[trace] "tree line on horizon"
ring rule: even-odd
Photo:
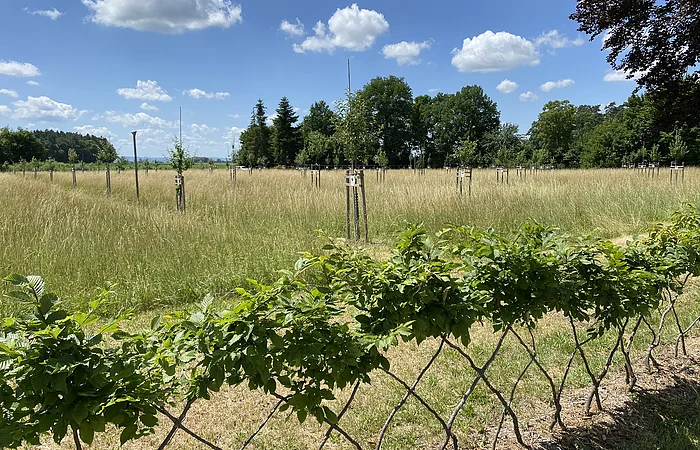
[[[315,164],[326,166],[365,166],[433,168],[458,165],[474,167],[548,165],[561,168],[619,167],[628,164],[677,162],[693,165],[700,164],[700,117],[696,113],[700,108],[700,81],[686,78],[682,89],[656,90],[652,93],[633,94],[622,105],[575,105],[565,99],[547,102],[527,133],[521,134],[517,125],[501,121],[498,105],[478,86],[466,86],[454,94],[424,95],[413,97],[412,90],[402,77],[376,77],[357,92],[350,92],[332,107],[323,101],[312,103],[308,114],[301,120],[286,97],[281,100],[271,121],[262,99],[255,105],[249,127],[241,133],[239,150],[232,149],[232,159],[236,164],[260,167],[287,167]],[[113,145],[105,138],[77,133],[49,130],[14,130],[0,127],[0,167],[34,160],[73,163],[107,162],[99,156],[116,154]]]
[[[286,97],[282,98],[271,121],[263,100],[259,100],[254,108],[249,127],[241,134],[239,150],[232,153],[237,163],[248,166],[271,167],[317,164],[324,166],[440,167],[461,165],[474,167],[544,165],[562,168],[619,167],[623,165],[649,163],[700,164],[700,119],[695,113],[700,105],[700,82],[686,78],[682,90],[658,90],[653,93],[632,94],[622,105],[575,105],[566,99],[547,102],[527,133],[521,134],[518,125],[501,121],[496,103],[478,86],[466,86],[454,94],[439,93],[433,96],[424,95],[413,97],[411,88],[402,77],[375,77],[359,91],[346,93],[346,98],[336,102],[333,108],[324,101],[313,102],[308,114],[301,120]]]

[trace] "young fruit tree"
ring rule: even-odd
[[[111,196],[110,164],[112,164],[118,157],[116,150],[112,144],[106,141],[100,145],[101,147],[97,155],[97,160],[105,164],[106,168],[106,192],[107,196]]]
[[[50,182],[53,183],[54,171],[56,166],[56,162],[53,158],[49,158],[47,161],[47,166],[49,170],[50,178]]]
[[[377,135],[372,124],[373,118],[367,100],[353,92],[347,90],[346,99],[336,101],[336,125],[335,138],[337,143],[343,150],[343,154],[354,170],[357,164],[368,164],[370,159],[373,155],[371,153],[377,141]]]
[[[189,152],[183,147],[181,142],[177,139],[174,139],[173,147],[170,151],[170,166],[178,172],[175,178],[176,196],[176,206],[178,211],[183,213],[186,211],[185,190],[185,179],[183,173],[193,166],[194,162]]]
[[[68,150],[68,160],[71,165],[72,178],[73,188],[77,188],[76,174],[76,170],[75,166],[78,161],[78,156],[76,151],[73,147]]]

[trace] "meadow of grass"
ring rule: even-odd
[[[83,306],[106,280],[120,284],[114,308],[129,306],[144,310],[190,303],[210,291],[223,299],[248,278],[270,281],[276,277],[276,271],[290,266],[301,251],[317,251],[324,243],[316,231],[321,229],[334,238],[345,236],[345,197],[342,171],[323,171],[321,190],[312,188],[310,177],[294,171],[239,172],[235,185],[229,181],[228,171],[195,170],[186,173],[187,215],[175,213],[174,172],[161,170],[140,174],[141,203],[136,203],[133,172],[112,173],[112,197],[106,198],[104,172],[78,172],[78,189],[71,189],[71,173],[56,173],[52,185],[46,172],[34,179],[33,174],[0,174],[0,240],[0,274],[12,272],[40,274],[69,301]],[[389,171],[383,184],[376,181],[374,172],[368,171],[366,177],[371,252],[383,254],[406,222],[421,223],[434,232],[448,223],[492,227],[501,232],[512,233],[529,217],[583,235],[593,232],[607,238],[628,236],[664,218],[685,200],[700,201],[700,170],[689,169],[684,184],[672,185],[665,170],[655,181],[635,171],[615,170],[542,172],[522,179],[511,173],[509,185],[496,184],[495,170],[475,170],[472,198],[456,195],[454,171],[430,170],[422,177],[410,171]],[[13,305],[0,301],[0,313],[11,312]]]
[[[57,292],[70,306],[81,307],[95,296],[96,288],[108,280],[119,284],[110,312],[133,306],[141,312],[129,327],[136,329],[147,326],[153,314],[185,306],[211,291],[223,305],[235,301],[232,291],[249,277],[270,282],[278,270],[291,266],[300,251],[319,251],[324,241],[318,238],[318,228],[335,238],[345,236],[345,203],[342,171],[323,171],[321,189],[314,188],[309,177],[294,171],[239,172],[236,183],[231,183],[227,171],[192,170],[186,173],[188,214],[175,214],[173,171],[140,173],[141,203],[136,203],[133,173],[112,173],[112,197],[105,197],[104,172],[78,173],[78,189],[72,189],[70,173],[56,173],[51,185],[47,175],[0,174],[0,276],[12,272],[43,275],[50,290]],[[490,227],[513,234],[524,220],[532,218],[577,234],[593,234],[621,240],[663,219],[687,200],[700,203],[700,169],[687,169],[684,184],[670,184],[666,170],[654,181],[641,173],[626,170],[550,171],[520,179],[512,170],[509,185],[497,184],[494,170],[475,170],[472,198],[456,195],[454,171],[430,170],[422,176],[409,171],[389,171],[383,184],[368,170],[366,177],[370,238],[367,252],[381,258],[387,254],[396,233],[408,222],[422,223],[433,232],[450,223]],[[224,448],[240,446],[275,402],[261,394],[239,387],[214,396],[213,400],[196,405],[187,423]],[[386,417],[405,391],[388,377],[373,373],[373,384],[362,387],[343,424],[350,434],[369,447]],[[447,416],[475,375],[455,351],[445,351],[417,391],[442,414]],[[441,427],[412,399],[399,414],[385,443],[388,449],[434,448],[441,439]],[[483,447],[500,415],[499,403],[480,385],[455,425],[465,448]],[[326,430],[314,424],[297,425],[286,414],[279,414],[256,440],[254,449],[297,449],[315,447]],[[552,316],[541,322],[536,334],[542,361],[554,374],[573,349],[573,342],[562,317]],[[550,408],[546,380],[531,370],[518,391],[514,407],[533,419]],[[431,340],[421,346],[403,345],[391,351],[392,370],[411,382],[439,344]],[[511,338],[490,370],[491,381],[501,387],[510,385],[529,358]],[[631,448],[695,448],[685,445],[700,436],[700,417],[677,433],[641,442]],[[475,331],[471,353],[483,362],[497,339],[487,325]],[[687,293],[681,316],[686,325],[700,313],[698,288]],[[593,363],[599,369],[614,336],[607,336],[589,344]],[[576,364],[570,378],[571,391],[588,383],[583,366]],[[118,448],[118,439],[114,433],[98,440],[91,448]],[[174,448],[199,448],[194,440],[179,434]],[[135,449],[155,448],[155,436],[126,446]],[[1,299],[0,312],[3,316],[16,311],[16,305]],[[327,448],[349,448],[337,435]],[[637,357],[650,337],[643,333],[637,342]],[[619,360],[613,373],[621,371]]]

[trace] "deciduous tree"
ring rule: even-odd
[[[411,138],[411,119],[413,111],[413,95],[410,87],[403,78],[391,76],[386,78],[378,77],[373,79],[358,92],[358,97],[362,97],[366,102],[373,117],[372,123],[372,131],[378,138],[375,144],[374,153],[383,151],[388,159],[389,165],[406,165],[409,161]]]

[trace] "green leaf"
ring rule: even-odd
[[[313,410],[316,419],[319,424],[321,424],[323,423],[325,418],[324,415],[323,409],[319,408],[314,408],[314,412]]]
[[[122,413],[121,408],[117,405],[108,407],[105,411],[104,414],[106,421],[117,425],[121,424],[125,418]]]
[[[58,445],[63,439],[67,433],[68,421],[61,418],[57,421],[55,426],[53,430],[53,436],[54,440]]]
[[[147,427],[154,427],[158,424],[158,420],[156,416],[152,415],[147,415],[143,414],[140,418],[141,423]]]
[[[24,285],[29,283],[29,282],[28,278],[18,274],[10,274],[4,278],[4,281],[10,282],[12,284],[17,286],[20,285]]]
[[[328,407],[323,405],[323,409],[325,413],[327,420],[332,424],[337,425],[339,420],[337,415]]]
[[[114,333],[121,330],[120,327],[119,323],[116,321],[110,321],[110,322],[98,330],[98,334],[100,334],[104,333],[109,334]]]
[[[34,303],[35,299],[25,292],[23,291],[12,291],[6,294],[7,298],[8,297],[24,303]]]
[[[273,331],[269,333],[269,337],[274,347],[279,348],[284,348],[285,346],[284,340],[275,332]]]
[[[105,430],[105,424],[106,422],[104,417],[102,416],[93,416],[88,419],[88,420],[93,430],[97,432],[104,432]]]
[[[306,419],[307,415],[307,411],[303,409],[299,409],[301,410],[297,410],[296,413],[298,419],[300,423],[304,423],[304,422]]]
[[[80,425],[87,417],[89,413],[87,406],[84,402],[80,402],[74,407],[72,415],[73,420]]]
[[[94,431],[90,424],[86,422],[80,423],[79,431],[79,435],[81,440],[86,444],[91,445],[93,441],[94,437]]]
[[[132,424],[124,428],[124,429],[120,435],[120,444],[123,445],[134,438],[137,432],[137,428],[136,424]]]
[[[40,305],[39,309],[42,315],[42,316],[46,316],[52,308],[58,299],[58,297],[54,294],[45,294],[40,297],[40,302],[39,300]]]
[[[67,311],[59,310],[53,312],[46,318],[46,322],[49,324],[53,324],[64,319],[68,317]]]

